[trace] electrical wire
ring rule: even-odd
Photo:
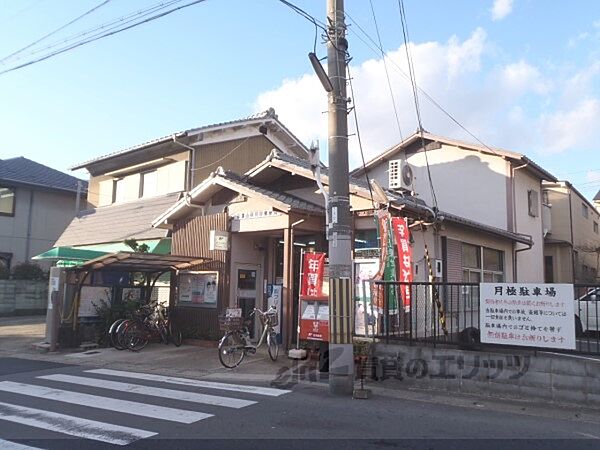
[[[432,96],[426,91],[424,89],[417,85],[418,91],[431,103],[459,127],[484,147],[497,156],[501,156],[498,152],[481,140],[463,125]],[[348,29],[354,35],[370,49],[371,51],[379,56],[383,50],[377,43],[351,15],[346,12],[345,14],[349,19],[363,34],[372,44],[370,44],[359,34],[351,28]],[[409,76],[404,71],[392,58],[388,58],[392,66],[406,81],[410,82]]]
[[[221,158],[207,165],[190,169],[193,171],[201,170],[215,165],[221,162],[226,159],[226,158],[232,154],[243,145],[251,138],[249,137],[251,136],[247,137],[230,151]]]
[[[27,55],[35,55],[62,45],[79,40],[85,36],[92,37],[105,32],[110,31],[124,25],[147,16],[175,4],[182,2],[184,0],[171,0],[155,4],[146,8],[129,13],[112,20],[93,27],[59,39],[45,46],[37,48],[28,53]],[[18,60],[24,58],[19,56],[13,59]]]
[[[375,203],[371,185],[370,178],[366,169],[366,163],[363,148],[359,125],[357,113],[356,98],[354,92],[351,73],[350,72],[350,64],[347,64],[348,78],[352,101],[353,101],[353,113],[356,130],[357,138],[359,146],[365,178],[367,183],[373,207],[375,210]]]
[[[418,92],[414,67],[411,51],[409,50],[410,42],[407,20],[406,18],[403,0],[398,0],[398,4],[402,27],[402,31],[409,73],[418,125],[420,138],[425,158],[429,184],[432,197],[434,210],[437,216],[438,206],[437,199],[433,182],[423,131],[422,119],[420,109],[418,97]]]
[[[381,55],[382,57],[389,90],[392,102],[395,118],[401,141],[403,140],[403,137],[395,99],[392,87],[388,69],[386,59],[386,55],[383,49],[381,38],[374,8],[372,0],[369,0],[372,14],[376,30],[379,45],[377,46],[381,51]]]
[[[36,59],[27,62],[2,71],[0,71],[0,75],[20,69],[43,61],[58,55],[103,38],[108,37],[158,19],[177,11],[207,1],[205,0],[196,0],[191,2],[154,15],[146,19],[134,23],[130,25],[97,35],[71,45],[67,47],[55,51]]]
[[[4,64],[8,60],[20,53],[34,46],[40,42],[62,30],[90,14],[108,3],[112,0],[104,0],[99,4],[73,19],[56,29],[48,33],[29,44],[0,59],[0,64]]]

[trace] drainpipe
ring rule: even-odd
[[[32,230],[32,214],[33,210],[34,192],[33,190],[30,190],[30,195],[28,211],[28,221],[27,225],[26,244],[25,257],[25,261],[29,261],[30,255],[31,232]]]
[[[190,152],[190,166],[188,169],[188,178],[187,183],[186,190],[189,191],[194,187],[193,178],[194,174],[195,160],[196,149],[193,147],[185,144],[177,140],[177,136],[173,133],[172,138],[173,142],[178,145],[189,150]]]
[[[533,237],[530,235],[519,233],[521,235],[529,237],[531,240],[531,244],[525,244],[529,246],[528,247],[520,249],[515,249],[514,251],[515,255],[513,267],[513,281],[515,284],[518,280],[517,271],[517,264],[518,262],[517,253],[524,251],[530,250],[533,246]]]
[[[514,168],[511,162],[511,174],[512,196],[513,222],[513,232],[518,233],[517,224],[518,226],[517,217],[516,201],[515,174],[516,171],[528,167],[528,162],[522,165]],[[520,249],[514,249],[513,268],[513,283],[518,281],[517,271],[518,261],[518,253],[522,251],[529,250],[533,247],[531,243],[528,248]]]
[[[569,210],[570,228],[571,250],[571,254],[572,276],[572,282],[575,283],[576,281],[576,264],[574,254],[575,250],[574,243],[573,220],[572,209],[572,192],[569,186]]]

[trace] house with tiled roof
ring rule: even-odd
[[[19,263],[28,261],[33,257],[52,248],[55,241],[62,233],[75,215],[77,205],[84,206],[88,183],[72,176],[23,157],[0,159],[0,264],[9,268]],[[79,194],[79,203],[76,201]]]

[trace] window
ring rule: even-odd
[[[114,203],[121,202],[125,200],[125,182],[123,178],[119,179],[117,179],[113,181],[113,195],[112,202]]]
[[[142,172],[140,179],[140,188],[139,197],[151,197],[157,195],[157,172],[155,169],[154,171]]]
[[[593,224],[593,229],[594,233],[598,234],[599,233],[599,229],[598,222],[594,221]]]
[[[587,219],[589,214],[588,213],[588,208],[586,204],[584,203],[582,203],[582,213],[583,217]]]
[[[463,243],[462,248],[463,281],[476,283],[485,282],[502,282],[504,279],[504,269],[503,265],[504,253],[501,251],[489,248]]]
[[[548,206],[550,205],[549,196],[549,189],[548,191],[547,189],[542,191],[542,202],[543,204]]]
[[[539,195],[537,191],[533,190],[528,190],[528,209],[529,215],[533,217],[537,217],[539,214],[538,209],[539,211]]]
[[[544,257],[544,265],[545,283],[553,283],[554,281],[553,256],[547,255],[545,256]]]
[[[12,188],[0,186],[0,215],[13,216],[15,207],[15,190]]]

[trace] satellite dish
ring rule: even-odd
[[[413,173],[412,169],[408,163],[405,163],[402,168],[402,179],[403,183],[407,188],[411,186],[413,181]]]

